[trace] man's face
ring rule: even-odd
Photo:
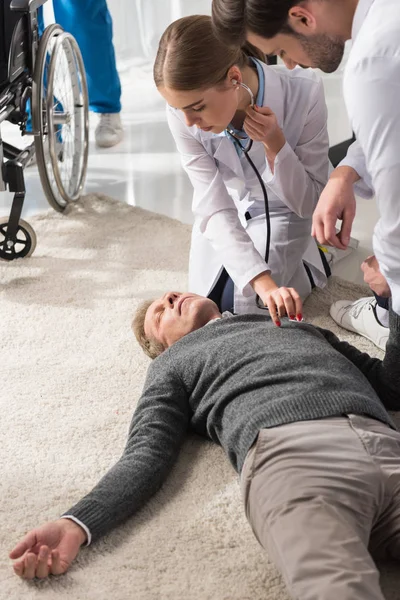
[[[147,338],[154,338],[166,348],[170,346],[185,335],[202,327],[212,319],[221,316],[217,306],[213,301],[202,296],[190,293],[172,292],[168,292],[152,303],[147,310],[144,325],[145,334]]]
[[[330,73],[336,70],[339,66],[343,56],[345,45],[343,40],[335,36],[324,33],[315,33],[308,36],[299,33],[291,34],[279,34],[272,38],[266,39],[250,32],[247,37],[248,41],[263,51],[266,55],[276,55],[280,56],[288,68],[292,69],[296,66],[319,68],[326,73]]]

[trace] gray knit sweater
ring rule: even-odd
[[[318,419],[350,413],[369,416],[394,427],[386,409],[400,410],[400,317],[390,312],[391,331],[384,360],[374,359],[345,342],[340,342],[332,332],[304,323],[284,322],[279,329],[266,317],[259,315],[245,315],[222,319],[185,336],[154,361],[149,368],[143,392],[132,420],[125,449],[119,461],[111,468],[90,493],[64,514],[73,515],[88,527],[94,540],[133,514],[160,488],[175,460],[189,428],[221,445],[236,470],[240,472],[247,453],[260,430],[302,420]]]

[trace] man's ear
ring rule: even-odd
[[[294,6],[289,10],[288,17],[288,24],[295,32],[299,34],[308,36],[315,33],[317,28],[317,24],[315,16],[311,10],[302,6]]]

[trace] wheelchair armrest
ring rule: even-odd
[[[48,0],[12,0],[10,4],[10,10],[17,12],[34,12]]]

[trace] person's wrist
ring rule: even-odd
[[[77,523],[71,519],[67,518],[59,519],[58,521],[62,526],[64,530],[72,531],[76,535],[79,542],[81,546],[87,542],[87,535],[84,529]]]
[[[285,144],[286,140],[283,133],[281,129],[278,129],[274,135],[264,141],[263,143],[267,156],[269,160],[274,160]]]
[[[256,276],[250,283],[254,291],[257,295],[261,297],[265,294],[278,288],[278,287],[268,271],[266,271]]]
[[[347,166],[339,166],[330,174],[329,180],[345,186],[352,185],[358,181],[360,177],[356,170],[351,167]]]

